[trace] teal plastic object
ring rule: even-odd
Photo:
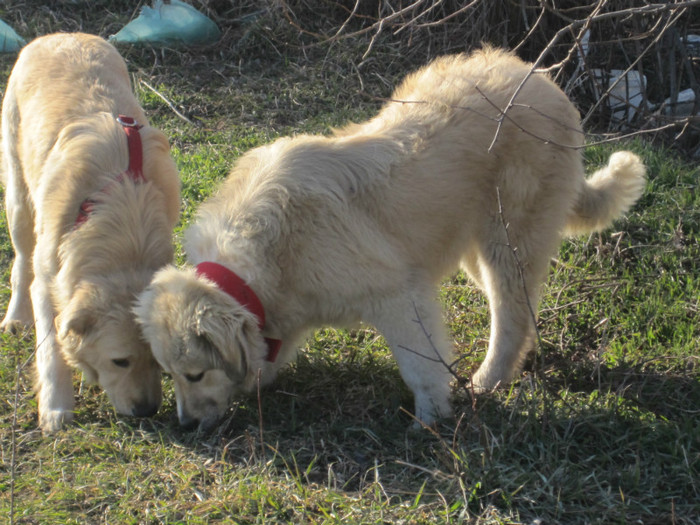
[[[10,53],[19,51],[27,42],[19,36],[8,24],[1,20],[0,21],[0,52],[5,52]]]
[[[179,0],[172,0],[168,3],[164,3],[163,0],[156,0],[152,8],[144,5],[139,15],[116,34],[111,36],[109,40],[114,43],[129,43],[134,44],[143,43],[173,45],[204,45],[211,44],[219,40],[221,33],[218,27],[212,20],[189,5]]]

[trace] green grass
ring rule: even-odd
[[[476,523],[671,523],[700,523],[700,312],[700,246],[700,171],[673,151],[638,142],[591,147],[584,153],[590,170],[604,163],[614,149],[630,148],[641,154],[651,173],[647,191],[635,209],[604,233],[565,242],[553,264],[540,306],[539,343],[521,378],[505,390],[474,398],[457,384],[454,391],[455,419],[442,422],[435,431],[409,431],[412,399],[381,337],[368,326],[351,331],[328,329],[317,332],[297,359],[261,396],[241,397],[212,434],[184,432],[177,426],[172,385],[166,377],[164,406],[155,418],[142,420],[116,416],[103,393],[94,387],[82,386],[76,373],[77,409],[75,424],[52,436],[42,436],[36,427],[36,405],[32,391],[33,337],[0,336],[0,521],[31,524],[96,523]],[[393,80],[379,65],[361,81],[353,68],[342,69],[344,56],[324,53],[230,56],[221,50],[152,52],[148,50],[123,49],[135,78],[145,80],[199,126],[180,119],[150,90],[137,84],[137,93],[154,123],[168,134],[183,179],[183,218],[178,235],[201,201],[211,194],[240,153],[287,133],[327,133],[330,127],[371,116],[378,106],[374,96],[386,95]],[[440,296],[460,356],[458,375],[466,380],[484,357],[488,336],[488,305],[461,273],[443,283]],[[0,311],[7,307],[12,251],[3,212],[0,216]],[[36,29],[76,29],[55,12],[51,22],[36,20]],[[86,17],[83,29],[98,32],[117,24],[109,17],[92,22]],[[3,84],[14,57],[0,57]],[[114,8],[118,20],[128,19],[131,7]],[[21,16],[39,16],[41,9],[33,8]],[[8,10],[9,20],[21,20],[16,11]]]

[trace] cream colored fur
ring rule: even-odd
[[[150,280],[155,271],[172,260],[172,228],[179,217],[179,177],[164,134],[151,127],[132,92],[127,67],[115,48],[100,38],[83,34],[55,34],[36,39],[23,49],[11,73],[2,108],[3,177],[8,224],[16,254],[11,277],[12,295],[2,328],[15,331],[35,323],[37,348],[36,359],[39,423],[44,431],[54,431],[72,419],[74,404],[70,364],[81,368],[87,379],[99,382],[120,414],[147,415],[156,412],[161,400],[160,371],[132,316],[131,302]],[[129,156],[125,133],[114,117],[122,113],[140,122],[146,183],[138,184],[118,178],[128,167]],[[94,210],[84,224],[75,226],[80,206],[87,197],[96,201]]]
[[[586,181],[579,149],[583,142],[577,111],[558,87],[544,75],[534,75],[524,84],[497,135],[497,119],[531,67],[507,52],[488,49],[471,54],[441,57],[406,78],[376,117],[328,136],[287,137],[247,153],[238,162],[217,195],[204,203],[185,237],[189,262],[217,261],[242,276],[260,298],[267,313],[267,327],[261,334],[251,313],[191,269],[166,268],[158,272],[149,288],[141,296],[135,311],[160,365],[174,376],[181,423],[211,426],[224,410],[233,391],[254,387],[259,370],[264,384],[272,380],[280,367],[294,358],[297,343],[311,330],[324,325],[350,325],[361,320],[374,325],[386,337],[404,379],[415,395],[415,415],[426,423],[449,413],[450,373],[446,365],[455,360],[436,297],[439,281],[462,266],[489,298],[492,322],[489,347],[485,361],[472,379],[476,391],[488,390],[513,379],[534,339],[533,319],[527,301],[536,308],[539,291],[563,234],[606,227],[636,201],[645,186],[645,170],[638,157],[626,151],[614,154],[607,165]],[[263,335],[284,341],[278,361],[267,363]],[[509,240],[521,261],[525,288]]]

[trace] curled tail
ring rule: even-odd
[[[627,151],[621,151],[613,154],[610,158],[607,165],[596,172],[584,182],[575,204],[568,217],[565,232],[569,235],[583,234],[601,230],[607,227],[617,218],[630,209],[643,193],[646,180],[646,169],[637,155]]]

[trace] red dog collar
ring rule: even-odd
[[[129,165],[126,173],[130,178],[136,182],[146,182],[142,171],[143,165],[143,152],[141,138],[139,130],[144,126],[138,124],[135,119],[123,115],[119,115],[116,120],[122,127],[127,137],[129,156]]]
[[[121,181],[126,176],[138,183],[145,182],[142,169],[143,163],[143,151],[141,138],[139,130],[144,126],[138,124],[133,118],[122,115],[119,115],[116,120],[122,127],[126,135],[129,155],[129,164],[126,172],[122,173],[117,180]],[[81,203],[75,225],[78,226],[85,222],[93,209],[94,201],[88,198]]]
[[[202,262],[195,267],[196,274],[207,278],[212,281],[223,291],[232,297],[257,317],[259,329],[262,330],[265,326],[265,313],[264,308],[259,298],[243,279],[234,272],[222,265],[214,262]],[[266,357],[267,362],[275,362],[282,343],[282,340],[264,337],[268,347],[268,354]]]

